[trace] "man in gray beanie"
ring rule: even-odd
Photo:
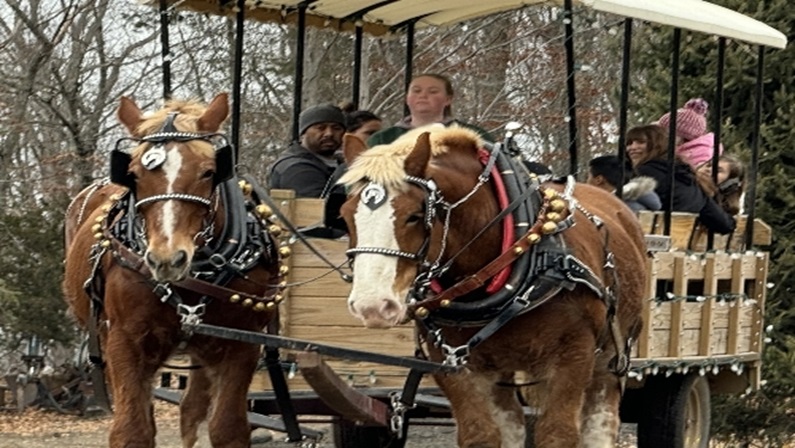
[[[269,168],[269,185],[271,189],[293,189],[298,197],[322,197],[330,189],[329,180],[339,163],[334,153],[340,148],[345,128],[345,118],[341,109],[332,105],[319,105],[304,110],[299,116],[299,127],[300,141],[292,143]]]

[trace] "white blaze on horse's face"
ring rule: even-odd
[[[404,318],[407,309],[404,300],[408,292],[408,286],[397,285],[399,257],[374,253],[359,253],[355,256],[354,279],[348,302],[352,314],[363,321],[364,325],[369,328],[388,328],[400,323]],[[395,224],[394,193],[388,193],[385,199],[377,207],[371,208],[365,202],[374,198],[363,193],[353,216],[356,228],[357,247],[400,250],[395,234]]]
[[[144,216],[147,236],[147,251],[144,258],[155,280],[161,282],[170,282],[182,280],[188,275],[191,261],[195,251],[194,235],[201,229],[202,217],[197,217],[193,209],[198,205],[176,199],[164,199],[147,205],[141,212]],[[139,185],[158,185],[146,193],[146,196],[177,193],[198,194],[188,188],[196,176],[197,166],[188,162],[186,156],[190,157],[190,152],[180,144],[170,144],[163,147],[150,149],[150,151],[164,151],[163,163],[148,167],[144,166],[138,167]],[[206,196],[207,192],[200,195]]]

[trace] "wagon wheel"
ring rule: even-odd
[[[333,430],[334,444],[335,448],[357,448],[361,447],[376,448],[402,448],[405,446],[408,429],[408,418],[404,422],[401,437],[399,438],[391,432],[389,428],[384,426],[361,426],[349,421],[342,419],[338,419],[333,425]]]
[[[666,378],[659,376],[649,378],[644,387],[645,409],[638,419],[638,448],[705,448],[709,447],[710,411],[710,390],[706,378],[695,374],[688,375],[676,375]]]

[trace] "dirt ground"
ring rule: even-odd
[[[22,413],[10,412],[0,412],[0,448],[95,448],[106,447],[110,417],[88,419],[32,409]],[[455,447],[455,429],[451,426],[424,426],[416,425],[410,427],[406,448],[444,448]],[[157,446],[161,448],[181,448],[178,425],[178,415],[176,406],[158,401],[155,405],[156,419],[158,428]],[[281,433],[272,433],[273,437],[269,442],[252,444],[256,448],[294,448],[301,445],[284,441],[285,435]],[[333,448],[334,446],[329,424],[309,424],[316,429],[325,431],[326,435],[316,448]],[[624,433],[620,448],[635,448],[634,437],[629,434],[631,427],[621,427]],[[254,431],[254,440],[269,438],[271,432],[262,429]],[[204,433],[196,448],[210,448],[211,444]]]

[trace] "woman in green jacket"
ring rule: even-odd
[[[371,136],[367,142],[370,147],[383,144],[389,144],[408,131],[412,129],[436,123],[440,123],[445,126],[456,125],[474,130],[486,141],[493,142],[494,140],[488,132],[476,126],[453,119],[451,109],[454,93],[451,82],[444,76],[437,74],[423,74],[414,78],[410,84],[406,96],[406,101],[410,114],[395,125],[380,131]]]

